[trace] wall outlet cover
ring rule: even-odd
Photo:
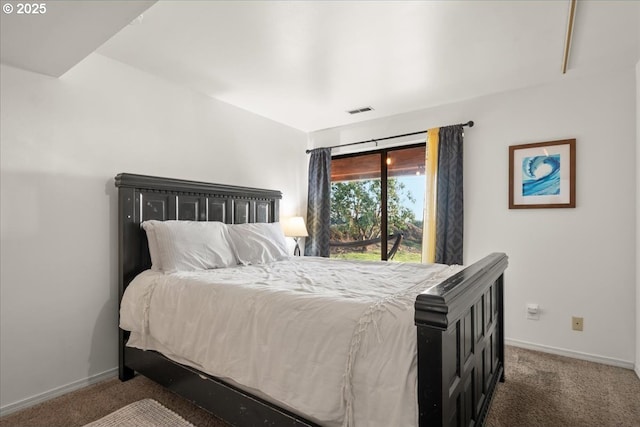
[[[540,314],[539,304],[528,303],[526,306],[527,319],[532,320],[539,320]]]
[[[572,319],[572,329],[575,331],[583,331],[583,317],[577,317],[573,316]]]

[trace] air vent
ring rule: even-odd
[[[373,109],[373,108],[369,106],[365,107],[363,107],[347,111],[347,113],[352,114],[357,114],[366,112],[374,110]]]

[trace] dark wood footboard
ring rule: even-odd
[[[418,400],[421,426],[478,426],[483,424],[497,381],[503,379],[504,348],[503,307],[503,273],[507,265],[507,257],[503,254],[492,254],[417,297],[415,305],[415,322],[417,326],[418,370]],[[119,190],[119,299],[134,276],[151,266],[145,233],[140,229],[140,222],[150,219],[165,220],[169,219],[231,222],[277,222],[281,192],[259,189],[120,173],[114,181]],[[126,347],[128,332],[119,329],[119,375],[121,380],[129,380],[137,371],[236,426],[315,426],[313,422],[254,396],[211,376],[175,362],[154,351],[145,351]]]
[[[419,426],[483,426],[498,379],[504,382],[503,275],[508,263],[506,254],[494,253],[461,271],[444,282],[417,297],[415,305],[415,322],[417,327]]]

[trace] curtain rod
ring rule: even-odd
[[[327,147],[318,147],[321,148],[328,148],[332,149],[361,144],[366,143],[371,143],[375,142],[377,146],[377,142],[392,139],[408,136],[416,135],[425,133],[429,130],[420,131],[409,133],[403,134],[386,137],[367,140],[345,144]],[[462,123],[458,125],[465,126],[474,127],[474,121],[468,121],[467,123]],[[313,150],[305,150],[307,154]]]

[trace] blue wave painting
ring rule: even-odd
[[[525,157],[522,162],[522,172],[523,176],[522,189],[522,196],[529,196],[554,195],[560,195],[560,154],[553,154],[555,155],[529,157]]]

